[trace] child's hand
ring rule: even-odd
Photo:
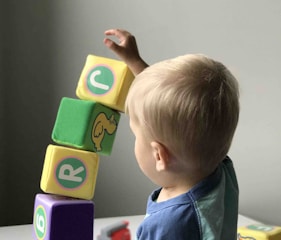
[[[135,37],[128,32],[124,30],[116,29],[112,29],[105,31],[105,35],[108,36],[114,36],[119,40],[119,44],[118,44],[110,39],[105,37],[104,41],[105,45],[119,56],[124,62],[128,63],[136,61],[140,58]]]
[[[136,75],[142,71],[148,66],[142,59],[139,54],[137,44],[134,36],[125,30],[117,29],[112,29],[105,31],[105,35],[108,36],[115,36],[119,41],[119,45],[115,42],[108,38],[104,38],[104,44],[110,49],[117,54],[119,58],[125,62],[134,74],[135,75]]]

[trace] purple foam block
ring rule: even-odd
[[[37,194],[35,198],[34,210],[33,229],[33,235],[34,239],[47,240],[76,240],[80,239],[87,240],[93,240],[93,232],[94,210],[94,205],[92,201],[88,200],[83,200],[70,198],[66,197],[47,194]]]

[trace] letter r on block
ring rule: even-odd
[[[59,171],[59,175],[58,177],[63,180],[65,180],[77,182],[82,182],[83,179],[82,178],[77,176],[77,175],[85,170],[84,169],[82,166],[78,168],[75,171],[73,168],[70,164],[66,164],[62,165]]]

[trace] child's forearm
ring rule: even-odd
[[[128,65],[128,66],[135,76],[142,72],[145,68],[149,66],[144,60],[140,58],[140,59],[132,63],[126,65]]]

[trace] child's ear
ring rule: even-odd
[[[166,147],[160,143],[158,142],[153,141],[152,143],[151,141],[152,152],[153,150],[153,156],[155,160],[156,168],[157,171],[162,171],[167,169],[169,160],[169,153]]]

